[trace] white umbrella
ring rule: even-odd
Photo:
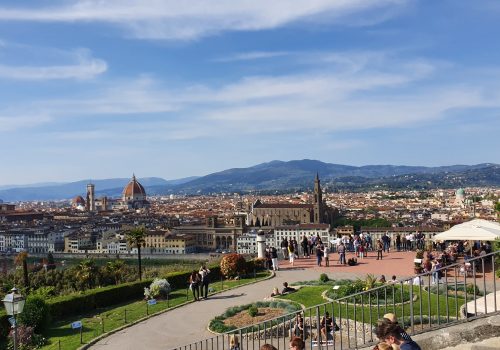
[[[486,241],[492,241],[496,239],[500,239],[500,223],[480,219],[475,219],[470,221],[460,224],[454,226],[450,229],[434,236],[433,241],[459,240]]]

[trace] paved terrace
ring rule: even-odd
[[[392,252],[384,255],[383,260],[376,260],[376,253],[370,252],[370,256],[358,261],[358,266],[337,265],[338,254],[332,253],[330,267],[317,267],[315,258],[296,259],[295,266],[291,267],[287,261],[280,260],[280,269],[273,278],[250,285],[237,288],[215,295],[206,300],[191,303],[136,324],[103,339],[90,348],[96,350],[129,350],[135,349],[164,350],[213,336],[207,329],[209,321],[216,316],[221,314],[229,307],[245,304],[261,300],[269,296],[273,288],[277,287],[281,289],[283,282],[293,282],[318,279],[321,273],[327,273],[331,279],[347,279],[363,278],[367,273],[374,274],[378,277],[383,273],[388,280],[392,275],[396,275],[398,279],[413,275],[413,260],[416,252]],[[353,257],[354,253],[348,253],[346,258]]]

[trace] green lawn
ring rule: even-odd
[[[326,311],[338,317],[353,319],[366,323],[376,324],[376,321],[386,313],[391,312],[397,315],[400,322],[408,325],[411,313],[411,309],[413,309],[413,315],[440,315],[445,318],[448,314],[451,320],[457,316],[459,308],[465,303],[464,298],[454,298],[435,294],[429,293],[422,289],[421,292],[418,286],[413,288],[413,293],[418,296],[411,307],[410,302],[403,305],[397,305],[382,303],[379,305],[372,303],[370,308],[370,302],[367,297],[363,300],[365,306],[353,306],[353,300],[338,302],[325,303],[325,300],[321,296],[322,292],[333,286],[327,285],[320,286],[309,286],[303,287],[296,292],[280,298],[291,300],[312,308],[306,310],[305,317],[315,317],[318,311],[321,315]],[[424,325],[418,325],[415,330],[417,331]],[[434,325],[439,320],[435,319],[431,321]],[[324,304],[315,308],[313,306]],[[383,289],[379,293],[384,294]],[[439,322],[443,322],[442,318]]]
[[[77,349],[82,345],[103,334],[103,332],[109,332],[124,325],[138,320],[150,314],[158,312],[193,300],[192,293],[186,289],[172,291],[168,301],[160,299],[156,305],[148,306],[144,300],[140,300],[100,310],[95,310],[89,314],[77,316],[70,319],[54,323],[44,334],[49,340],[49,344],[41,348],[47,350],[59,349],[59,341],[60,343],[60,349],[68,350]],[[214,292],[231,289],[243,284],[249,283],[255,280],[254,278],[243,278],[245,279],[219,282],[215,282],[210,285]],[[78,320],[82,321],[83,327],[80,339],[80,330],[75,330],[71,329],[71,323]],[[256,279],[262,279],[270,275],[267,271],[256,273]]]

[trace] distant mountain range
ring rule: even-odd
[[[312,188],[314,176],[319,173],[323,186],[331,191],[340,190],[365,190],[377,188],[394,190],[401,189],[417,189],[450,188],[481,186],[500,187],[500,165],[489,163],[474,165],[460,165],[433,167],[381,165],[353,166],[325,163],[320,161],[319,160],[274,161],[247,168],[236,168],[214,173],[201,177],[192,177],[169,181],[155,177],[139,179],[149,195],[217,193],[226,192],[282,192],[308,190]],[[7,201],[48,200],[69,199],[77,195],[85,195],[87,180],[62,184],[47,184],[26,187],[22,186],[0,190],[0,198]],[[112,197],[118,197],[130,179],[126,178],[93,180],[97,196],[106,195]]]
[[[0,190],[0,198],[4,201],[18,201],[41,200],[52,200],[69,199],[81,194],[85,199],[87,184],[91,182],[95,185],[95,190],[96,196],[108,196],[113,197],[120,196],[125,186],[130,180],[130,178],[111,178],[113,179],[90,180],[84,180],[67,183],[59,183],[55,184],[51,183],[32,185],[19,185],[9,188]],[[156,177],[147,177],[139,179],[140,183],[145,187],[147,192],[149,187],[167,187],[179,185],[197,178],[198,177],[191,177],[173,180],[167,180]]]

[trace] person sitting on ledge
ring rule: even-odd
[[[281,293],[282,295],[294,292],[296,291],[296,289],[292,287],[289,287],[287,282],[284,282],[283,285],[284,287]]]

